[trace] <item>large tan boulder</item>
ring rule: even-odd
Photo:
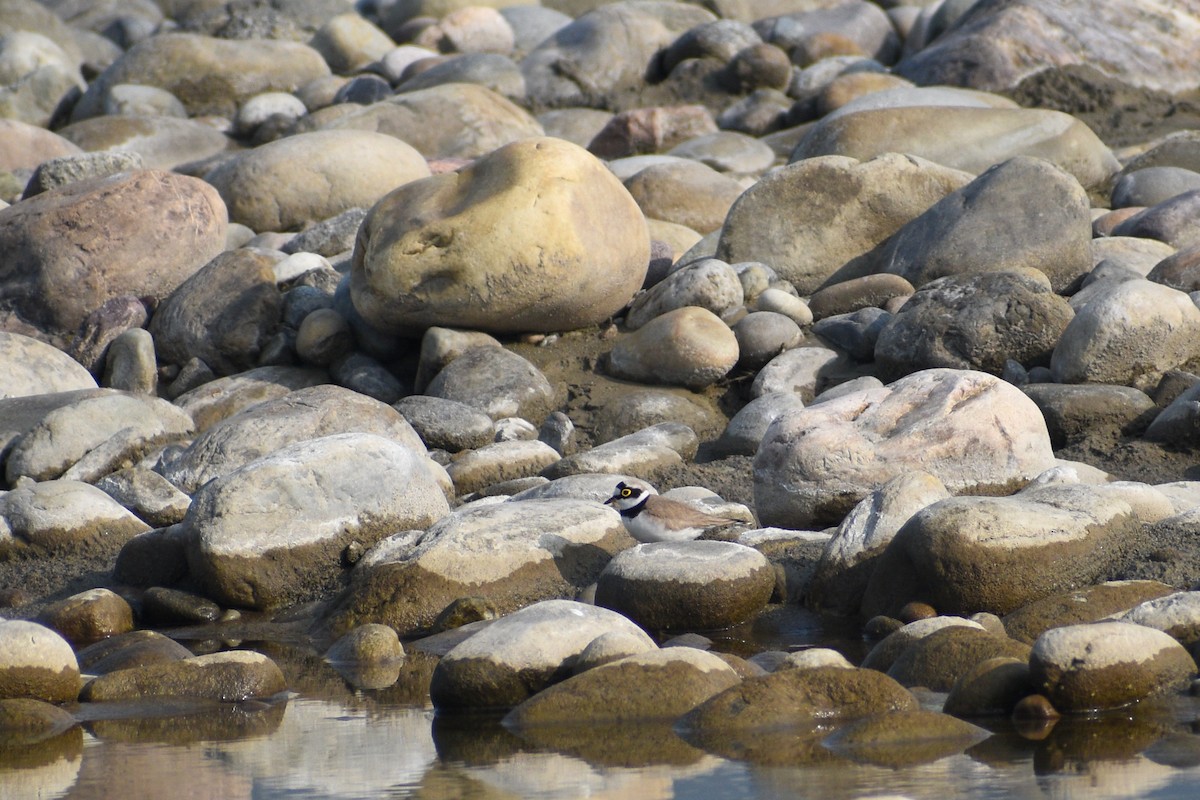
[[[570,330],[599,322],[619,311],[642,285],[649,261],[649,237],[644,217],[628,192],[600,161],[580,147],[562,140],[537,137],[509,144],[457,172],[438,175],[402,186],[375,205],[361,226],[354,251],[350,291],[356,309],[374,327],[397,334],[418,335],[431,326],[452,326],[496,333]]]

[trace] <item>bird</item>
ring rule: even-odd
[[[618,483],[613,495],[604,503],[614,507],[620,514],[625,528],[634,539],[642,543],[687,541],[695,539],[709,529],[738,522],[739,520],[705,513],[687,504],[657,495],[653,490],[622,482]]]

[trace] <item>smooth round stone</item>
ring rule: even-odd
[[[467,350],[450,362],[436,374],[425,389],[426,394],[463,403],[487,414],[493,419],[517,416],[539,422],[546,416],[554,400],[555,391],[546,378],[534,365],[517,354],[499,347],[476,347]]]
[[[573,672],[578,674],[611,662],[642,653],[655,651],[656,647],[640,635],[633,635],[627,632],[612,632],[599,635],[580,653],[575,662]]]
[[[240,102],[264,91],[291,91],[311,79],[329,74],[329,68],[317,50],[298,42],[263,39],[237,41],[187,33],[165,33],[150,37],[136,44],[91,84],[71,113],[75,121],[100,114],[111,87],[121,84],[153,85],[177,94],[193,117],[211,115],[232,118]],[[208,80],[197,83],[196,75],[205,75]]]
[[[1188,295],[1165,286],[1147,281],[1135,280],[1107,286],[1077,312],[1062,334],[1053,352],[1050,365],[1055,381],[1061,383],[1112,383],[1142,388],[1153,386],[1167,370],[1178,367],[1200,353],[1200,311]]]
[[[186,591],[153,585],[142,594],[142,616],[146,622],[161,625],[197,625],[216,622],[221,616],[222,610],[217,604],[206,598]]]
[[[550,446],[561,455],[571,454],[576,448],[576,442],[575,438],[576,428],[570,417],[560,411],[552,411],[537,431],[537,438]]]
[[[690,541],[643,544],[617,554],[600,575],[596,596],[596,604],[621,612],[649,630],[705,630],[725,628],[748,620],[765,607],[774,588],[774,571],[765,557],[755,549],[729,542]]]
[[[1200,172],[1178,167],[1164,166],[1162,167],[1149,167],[1124,173],[1115,183],[1111,195],[1111,204],[1114,209],[1132,206],[1153,206],[1185,192],[1200,188]]]
[[[900,653],[886,673],[904,686],[921,686],[936,691],[949,691],[960,675],[980,662],[997,657],[1010,657],[1025,660],[1029,653],[1029,646],[1001,635],[997,636],[984,630],[961,626],[954,626],[932,633],[911,644]]]
[[[19,698],[31,698],[53,703],[73,702],[79,694],[80,678],[76,656],[69,643],[55,631],[37,623],[21,620],[0,620],[0,699]]]
[[[313,311],[305,317],[297,332],[295,346],[297,355],[305,362],[319,366],[327,366],[335,360],[349,353],[354,347],[353,333],[349,324],[341,315],[331,308],[321,308]]]
[[[785,123],[792,101],[785,92],[769,88],[760,88],[738,101],[724,108],[717,117],[717,126],[723,130],[761,139],[778,131]]]
[[[862,662],[861,667],[887,672],[895,662],[912,644],[945,628],[960,626],[982,631],[982,626],[962,617],[950,615],[942,615],[911,622],[890,633],[874,645]]]
[[[504,719],[504,726],[520,730],[536,725],[572,723],[582,719],[600,723],[623,723],[655,720],[672,721],[718,693],[740,683],[740,678],[733,668],[716,655],[692,648],[672,647],[647,650],[579,673],[544,690],[515,708]]]
[[[9,171],[20,170],[33,170],[44,161],[61,156],[77,155],[82,152],[81,148],[58,134],[37,126],[11,118],[0,119],[0,169]]]
[[[1168,244],[1151,239],[1117,236],[1105,236],[1091,240],[1091,249],[1093,262],[1096,266],[1089,275],[1089,279],[1102,264],[1106,263],[1127,269],[1139,276],[1147,276],[1155,266],[1178,251]]]
[[[95,678],[83,688],[79,698],[85,702],[106,702],[168,697],[187,697],[217,700],[223,702],[239,702],[252,699],[267,699],[287,689],[287,683],[278,666],[268,657],[260,653],[242,650],[215,653],[117,671]]]
[[[404,658],[405,654],[403,647],[394,629],[388,626],[376,623],[368,623],[357,627],[334,642],[325,655],[325,660],[336,663],[377,663]]]
[[[1135,580],[1131,581],[1111,581],[1051,595],[1026,605],[1003,618],[1005,629],[1012,638],[1031,644],[1046,630],[1073,624],[1088,623],[1119,615],[1147,601],[1173,594],[1173,588],[1157,581]]]
[[[832,284],[818,290],[809,298],[808,305],[813,317],[818,320],[828,316],[850,313],[866,307],[884,307],[895,298],[903,298],[911,296],[915,290],[911,283],[901,276],[888,273],[878,273]]]
[[[495,421],[495,442],[529,441],[538,439],[538,428],[528,421],[518,417],[508,417]]]
[[[1187,647],[1191,647],[1200,641],[1200,591],[1188,591],[1175,593],[1141,603],[1122,615],[1122,620],[1163,631]]]
[[[1142,211],[1118,225],[1113,231],[1113,235],[1150,238],[1165,242],[1176,248],[1183,248],[1200,244],[1200,224],[1197,220],[1197,214],[1200,207],[1200,189],[1192,189],[1161,202]]]
[[[297,230],[310,222],[321,221],[354,207],[370,207],[394,189],[430,175],[425,159],[410,145],[381,133],[352,130],[327,130],[293,135],[243,152],[207,172],[204,179],[217,188],[228,207],[231,220],[240,222],[257,231]]]
[[[720,452],[730,454],[753,455],[757,450],[769,426],[776,418],[789,411],[803,409],[804,403],[799,395],[791,392],[770,392],[755,398],[748,403],[731,419],[715,445]]]
[[[74,338],[90,313],[112,299],[131,296],[161,301],[224,248],[227,222],[224,204],[211,185],[195,178],[154,170],[140,170],[103,177],[81,180],[30,198],[0,212],[0,251],[6,254],[5,266],[0,271],[0,292],[6,295],[6,316],[13,315],[49,336]],[[102,231],[93,230],[96,220],[105,220]],[[36,293],[20,287],[38,285]],[[191,220],[189,225],[176,224],[179,219]]]
[[[765,291],[780,281],[777,275],[768,265],[757,262],[740,262],[732,266],[742,286],[744,302],[749,306],[753,305],[759,296]]]
[[[777,288],[771,287],[762,291],[754,301],[755,310],[766,312],[775,312],[785,315],[802,327],[812,324],[814,316],[806,301],[791,293]]]
[[[332,105],[345,104],[353,104],[361,106],[369,106],[386,100],[393,96],[393,91],[391,86],[384,78],[371,74],[355,76],[338,88],[332,99]]]
[[[672,272],[665,278],[634,299],[626,316],[626,326],[631,330],[637,330],[663,314],[690,306],[705,309],[720,317],[742,304],[743,298],[741,283],[736,273],[730,265],[717,259],[703,259]]]
[[[1196,674],[1196,663],[1181,644],[1164,632],[1128,622],[1110,621],[1056,628],[1046,631],[1034,643],[1029,662],[1032,682],[1060,711],[1083,712],[1120,708],[1153,695],[1183,688]]]
[[[532,115],[502,95],[482,85],[463,83],[449,83],[398,94],[385,101],[361,107],[345,105],[325,109],[308,118],[309,124],[299,123],[303,129],[358,129],[381,132],[407,142],[429,159],[476,159],[489,154],[502,146],[532,137],[541,137],[544,133]]]
[[[79,668],[92,675],[101,675],[123,669],[164,661],[178,661],[182,658],[191,658],[193,652],[175,640],[156,631],[131,631],[87,646],[78,652]]]
[[[560,460],[561,456],[550,446],[540,441],[517,440],[496,442],[462,454],[448,465],[447,470],[457,491],[461,495],[476,491],[490,485],[519,478],[535,476],[551,465]]]
[[[681,390],[658,390],[648,389],[623,392],[600,411],[594,421],[593,440],[599,443],[605,443],[660,423],[669,422],[682,423],[704,437],[710,432],[715,433],[724,422],[724,417],[715,409],[694,396]]]
[[[489,416],[469,405],[452,400],[424,395],[412,395],[396,402],[394,406],[409,422],[428,448],[445,450],[452,453],[482,447],[492,442],[495,435],[495,424]]]
[[[679,161],[650,166],[624,181],[624,185],[647,217],[681,224],[704,235],[720,228],[732,204],[743,192],[742,184],[732,178],[699,161],[685,159]]]
[[[666,422],[654,425],[564,458],[544,470],[543,474],[551,480],[578,473],[606,473],[614,475],[635,475],[649,479],[661,470],[677,467],[695,456],[699,443],[696,433],[689,427],[677,422]]]
[[[652,318],[648,323],[619,340],[609,355],[608,370],[615,377],[651,384],[659,383],[684,386],[691,389],[699,389],[716,382],[726,375],[736,363],[739,355],[736,337],[726,324],[709,310],[694,306],[686,306]]]
[[[593,583],[614,552],[628,545],[630,540],[617,514],[594,499],[582,500],[559,497],[508,502],[503,497],[464,506],[423,530],[401,532],[370,549],[355,566],[356,575],[348,594],[330,611],[328,622],[335,636],[365,622],[380,622],[393,628],[406,639],[427,632],[447,606],[459,598],[485,595],[498,613],[511,613],[539,600],[576,595]],[[410,589],[397,593],[394,589],[402,584]],[[612,484],[608,485],[604,497],[612,496]],[[563,563],[571,563],[572,569],[562,570]]]
[[[467,53],[510,53],[515,46],[515,33],[506,18],[495,8],[484,6],[469,6],[452,11],[440,18],[438,22],[422,31],[414,43],[444,52]]]
[[[105,361],[105,368],[102,382],[106,387],[138,394],[155,396],[157,387],[157,365],[153,337],[149,332],[141,328],[131,328],[118,335],[110,344]]]
[[[641,638],[653,649],[653,642],[633,622],[607,609],[564,600],[550,600],[531,605],[498,620],[453,648],[436,666],[430,685],[430,694],[435,707],[442,710],[490,709],[512,707],[553,683],[569,669],[569,664],[596,638],[604,634],[621,633]]]
[[[681,730],[705,735],[742,734],[755,731],[772,732],[798,725],[806,729],[833,720],[850,719],[879,714],[889,715],[918,708],[918,702],[911,692],[881,672],[869,669],[850,669],[834,666],[808,669],[785,669],[750,678],[712,698],[682,718],[677,724]]]
[[[113,85],[103,103],[103,113],[107,116],[163,116],[184,119],[188,117],[187,109],[174,93],[158,87],[130,83]]]
[[[422,337],[415,387],[416,392],[425,392],[431,380],[446,366],[461,355],[474,347],[483,346],[501,347],[500,341],[483,332],[437,327],[431,327],[425,331]]]
[[[781,352],[799,345],[803,337],[800,327],[789,317],[779,313],[758,311],[750,313],[737,322],[732,328],[739,346],[739,366],[751,370],[759,369]]]
[[[1200,289],[1200,245],[1196,245],[1176,251],[1176,253],[1163,259],[1146,275],[1149,280],[1189,293]]]
[[[98,388],[95,379],[80,363],[60,350],[37,339],[17,333],[0,331],[0,360],[5,366],[5,379],[3,391],[5,398],[12,398]]]
[[[248,136],[273,117],[294,121],[308,112],[302,100],[292,94],[284,92],[268,92],[250,97],[240,106],[234,119],[234,130],[242,136]]]
[[[95,547],[100,544],[114,547],[148,529],[147,525],[100,490],[88,484],[73,480],[46,480],[20,485],[0,497],[8,535],[0,537],[0,557],[15,553],[45,554],[51,552],[61,554]]]
[[[345,13],[329,18],[315,33],[309,43],[324,59],[332,71],[341,75],[350,74],[384,58],[387,54],[395,49],[395,44],[388,35],[358,13]]]
[[[680,105],[676,106],[656,106],[622,111],[616,114],[588,145],[588,150],[603,159],[612,160],[642,154],[662,152],[694,136],[715,131],[717,127],[711,113],[702,105]]]
[[[920,510],[949,496],[944,485],[935,477],[923,471],[914,471],[897,476],[859,502],[845,517],[824,549],[814,571],[808,593],[809,601],[816,606],[845,614],[856,613],[860,605],[876,560],[906,522]]]
[[[708,58],[721,62],[727,62],[742,49],[762,42],[760,35],[752,26],[742,21],[731,19],[722,19],[700,24],[689,29],[673,41],[662,55],[662,69],[668,74],[682,62],[689,59]]]
[[[816,291],[849,262],[867,254],[951,192],[967,184],[971,175],[893,151],[865,161],[838,155],[804,159],[766,173],[733,204],[722,227],[716,256],[729,262],[758,261],[766,263],[804,295]],[[780,209],[787,209],[788,224],[779,226]]]
[[[404,93],[426,89],[445,84],[464,83],[480,85],[506,98],[520,102],[526,93],[524,79],[517,64],[509,56],[493,53],[469,53],[450,57],[407,78],[399,85],[398,92]]]
[[[958,678],[948,694],[943,709],[944,713],[965,718],[1011,715],[1018,702],[1032,692],[1028,660],[1006,656],[1000,656],[981,661],[965,670]]]
[[[1052,383],[1030,383],[1021,388],[1038,407],[1044,417],[1052,445],[1059,448],[1106,430],[1118,435],[1145,430],[1146,435],[1159,440],[1157,430],[1152,437],[1146,422],[1155,411],[1155,403],[1145,392],[1131,387],[1099,383],[1061,384]]]
[[[155,527],[162,527],[181,522],[190,504],[190,497],[177,489],[160,474],[142,467],[133,467],[110,473],[96,481],[94,485],[147,523]]]
[[[24,190],[23,198],[28,198],[57,187],[64,186],[79,180],[106,176],[121,172],[146,168],[145,159],[137,152],[111,152],[105,151],[67,156],[50,159],[38,165]]]
[[[197,491],[184,525],[190,575],[202,586],[206,595],[224,604],[263,609],[311,600],[338,583],[346,567],[341,555],[349,545],[368,546],[399,530],[428,526],[448,514],[443,472],[419,451],[382,436],[355,431],[293,442],[210,480]],[[263,500],[275,495],[290,498],[285,505]]]
[[[893,319],[893,315],[880,308],[866,307],[850,313],[824,317],[813,324],[812,332],[858,361],[872,361],[876,356],[877,343],[881,338],[881,333]]]
[[[827,347],[815,346],[792,348],[776,356],[760,369],[751,386],[751,396],[757,397],[773,393],[796,393],[807,403],[823,390],[828,379],[824,376],[829,370],[837,366],[842,357],[835,351]]]
[[[851,669],[855,667],[839,652],[830,648],[810,648],[787,654],[776,669],[808,669],[824,667],[831,667],[847,669]]]
[[[671,149],[667,154],[698,161],[720,172],[735,174],[759,174],[772,166],[775,159],[773,150],[758,138],[731,130],[722,130],[712,133],[704,134],[685,141]]]
[[[132,609],[122,597],[107,589],[97,588],[80,593],[49,605],[39,616],[37,621],[55,630],[74,645],[81,646],[132,630],[134,626]]]
[[[170,116],[127,116],[96,117],[71,124],[60,131],[62,136],[89,151],[112,151],[137,153],[141,157],[146,168],[168,170],[193,162],[199,163],[224,155],[229,144],[229,138],[211,126],[195,120]]]

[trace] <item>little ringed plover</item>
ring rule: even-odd
[[[632,537],[641,543],[693,540],[709,529],[738,522],[737,520],[705,513],[684,503],[660,496],[645,488],[621,482],[617,486],[614,493],[605,503],[614,507],[620,514],[625,527]]]

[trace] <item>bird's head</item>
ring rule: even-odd
[[[639,505],[650,493],[647,489],[621,481],[617,484],[613,495],[604,503],[612,506],[620,511],[631,509]]]

